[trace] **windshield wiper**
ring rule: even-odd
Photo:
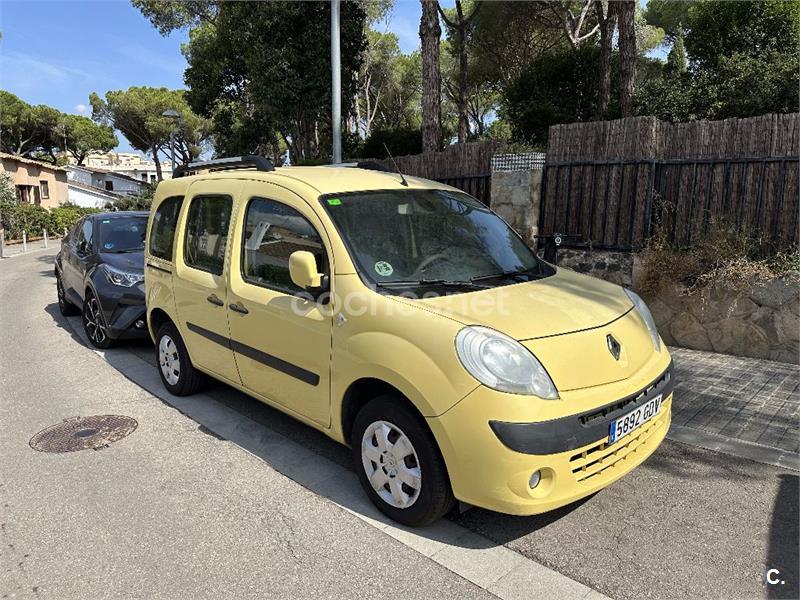
[[[505,278],[514,278],[522,276],[529,277],[528,281],[535,279],[540,279],[541,276],[533,273],[529,270],[511,270],[498,273],[484,275],[471,278],[469,282],[473,283],[487,280]]]
[[[464,281],[440,279],[421,279],[417,280],[400,280],[376,283],[377,286],[389,289],[397,288],[421,286],[434,286],[436,285],[450,287],[465,287],[473,289],[484,289],[487,287],[476,284],[472,281]]]

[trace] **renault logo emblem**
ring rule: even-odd
[[[621,351],[621,345],[611,334],[607,334],[607,342],[608,350],[617,361],[619,360]]]

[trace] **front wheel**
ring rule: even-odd
[[[85,332],[91,344],[97,348],[103,349],[107,349],[114,345],[114,340],[109,337],[108,332],[108,327],[100,304],[93,292],[87,291],[83,308],[83,323]]]
[[[184,343],[174,323],[168,322],[160,326],[156,335],[156,358],[158,362],[159,372],[163,384],[170,393],[176,396],[185,396],[190,395],[198,391],[204,382],[204,375],[193,366]]]
[[[362,487],[378,509],[394,520],[407,526],[418,527],[429,525],[448,512],[455,502],[444,462],[432,435],[420,418],[404,406],[401,400],[390,395],[374,398],[362,408],[356,417],[351,435],[353,457]]]

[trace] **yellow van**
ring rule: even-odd
[[[644,302],[630,290],[542,262],[509,226],[474,197],[439,183],[359,166],[275,168],[263,157],[240,157],[195,163],[158,186],[148,225],[145,276],[148,323],[165,387],[176,396],[197,392],[206,375],[225,382],[350,446],[356,469],[366,493],[380,510],[401,523],[418,527],[435,521],[459,501],[505,513],[528,515],[552,510],[598,491],[642,463],[662,442],[669,428],[673,384],[671,360]]]

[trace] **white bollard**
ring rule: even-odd
[[[5,232],[4,228],[0,227],[0,258],[4,258],[5,242]]]
[[[65,227],[63,231],[63,237],[65,237],[66,238],[68,234],[68,231],[66,227]]]
[[[48,237],[47,230],[45,229],[43,229],[44,247],[45,249],[48,248]]]
[[[23,253],[26,253],[27,251],[27,238],[26,231],[23,230]]]

